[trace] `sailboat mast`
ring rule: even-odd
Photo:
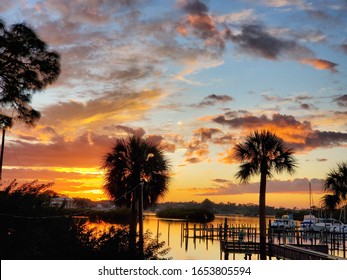
[[[313,203],[312,196],[311,182],[309,180],[309,202],[310,210],[312,210],[312,205],[313,207],[312,203],[313,205],[312,201]]]

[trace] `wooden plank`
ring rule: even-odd
[[[287,245],[267,244],[268,250],[268,255],[271,257],[275,257],[279,259],[305,260],[340,260],[345,259],[341,257],[330,255],[328,253],[328,245],[305,245],[301,246],[291,245]],[[221,244],[221,252],[224,252],[226,254],[233,253],[250,254],[255,253],[255,254],[259,253],[259,242],[244,242],[226,241],[222,240],[220,244]]]
[[[270,244],[269,247],[269,255],[278,258],[296,260],[334,260],[341,259],[339,260],[345,259],[337,256],[330,255],[326,253],[321,252],[310,249],[304,248],[303,246],[287,245],[289,244],[282,245]],[[322,249],[324,245],[319,245],[315,246],[313,244],[311,248],[315,248],[316,246],[317,250],[320,246],[320,250],[328,251],[328,246],[326,245],[325,249]]]

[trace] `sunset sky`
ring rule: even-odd
[[[53,190],[71,197],[85,197],[97,200],[106,198],[102,190],[103,176],[100,167],[104,154],[109,151],[115,138],[135,134],[156,139],[165,145],[172,168],[172,180],[165,201],[201,201],[207,198],[215,202],[258,203],[259,178],[255,177],[250,184],[239,184],[234,177],[239,165],[232,157],[232,148],[251,131],[257,129],[270,129],[285,139],[288,145],[294,148],[298,166],[295,176],[284,174],[277,175],[268,182],[267,205],[277,206],[309,208],[308,181],[312,183],[315,205],[319,206],[322,183],[327,173],[347,157],[347,0],[207,0],[148,1],[142,0],[49,0],[45,1],[21,0],[2,0],[0,16],[8,26],[20,22],[27,22],[62,58],[62,72],[57,82],[33,98],[32,106],[43,114],[35,128],[28,128],[18,123],[6,135],[3,177],[6,182],[16,179],[29,181],[37,179],[41,182],[55,182]]]

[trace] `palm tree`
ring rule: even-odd
[[[127,139],[120,138],[116,140],[111,152],[107,153],[104,158],[102,167],[105,171],[105,182],[103,186],[106,193],[114,202],[118,206],[125,206],[131,209],[131,216],[129,226],[129,246],[133,253],[135,253],[136,247],[137,203],[143,201],[143,208],[154,205],[159,198],[163,197],[168,190],[169,174],[170,167],[168,161],[165,157],[164,152],[160,145],[153,143],[146,139],[135,136],[131,136]],[[143,237],[140,228],[140,250],[140,255],[143,251]]]
[[[269,131],[263,130],[265,131],[255,131],[248,135],[243,142],[236,145],[234,149],[235,153],[234,154],[235,158],[242,163],[239,170],[236,175],[236,178],[243,182],[247,183],[253,175],[260,175],[259,208],[260,243],[260,258],[265,261],[266,257],[266,221],[265,217],[266,197],[266,179],[273,177],[273,172],[279,173],[286,171],[292,174],[296,166],[295,160],[292,155],[293,153],[292,149],[287,148],[283,140]]]
[[[337,168],[328,173],[323,186],[323,190],[329,194],[324,195],[322,199],[323,207],[327,208],[331,210],[335,209],[340,206],[345,202],[347,202],[347,162],[342,162],[344,163],[337,164]]]

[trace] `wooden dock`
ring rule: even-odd
[[[221,240],[220,243],[220,259],[222,259],[222,255],[224,252],[224,259],[227,260],[229,259],[229,254],[243,254],[245,255],[244,259],[251,259],[252,255],[255,254],[259,254],[260,252],[260,247],[259,242],[249,242],[229,241]]]
[[[271,257],[276,257],[276,259],[302,260],[345,260],[345,258],[340,257],[328,254],[328,245],[292,245],[286,244],[282,245],[272,244],[268,244],[268,255],[271,259]]]
[[[328,245],[299,245],[281,244],[283,245],[275,244],[271,244],[267,243],[267,254],[270,259],[274,258],[278,259],[295,260],[347,260],[341,257],[328,254]],[[260,246],[259,242],[243,242],[225,241],[221,241],[221,260],[222,258],[222,253],[224,253],[224,259],[227,260],[229,259],[229,254],[234,254],[236,253],[245,255],[244,259],[249,259],[250,260],[253,254],[260,254]]]
[[[267,233],[267,254],[269,258],[286,259],[314,260],[319,259],[329,260],[334,259],[346,259],[347,251],[346,247],[347,241],[347,234],[324,232],[310,232],[297,230],[273,232],[270,228]],[[220,240],[220,260],[224,252],[224,259],[229,259],[229,255],[232,253],[235,259],[235,254],[244,254],[244,259],[251,259],[253,254],[259,256],[260,251],[259,240],[259,233],[257,228],[250,225],[228,225],[226,220],[225,223],[217,226],[205,224],[195,224],[191,225],[187,222],[181,225],[181,236],[182,240],[191,238],[196,239],[215,240]]]

